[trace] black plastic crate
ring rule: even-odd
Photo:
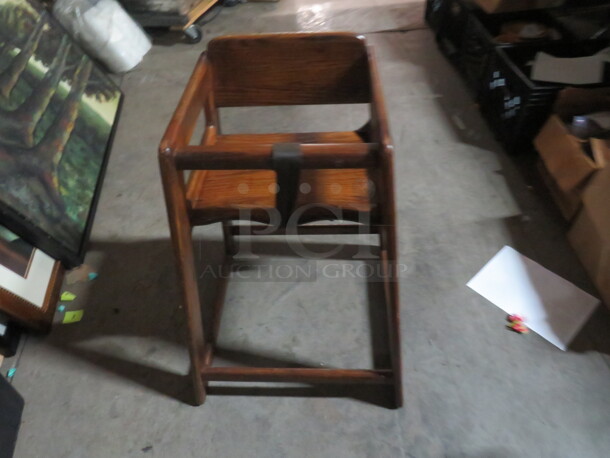
[[[479,11],[471,11],[461,46],[459,67],[463,74],[469,86],[477,96],[480,94],[484,76],[488,65],[496,47],[504,47],[539,46],[552,43],[576,41],[574,36],[567,30],[552,16],[543,10],[489,15]],[[538,40],[532,40],[509,44],[496,41],[496,37],[500,35],[503,25],[516,21],[533,22],[538,23],[556,31],[558,35],[555,39],[551,38]]]
[[[425,17],[425,21],[429,24],[430,28],[436,32],[440,29],[440,26],[442,22],[443,14],[445,10],[444,5],[448,0],[426,0]]]
[[[610,1],[605,1],[604,3],[596,6],[574,5],[579,7],[561,9],[551,12],[554,16],[564,27],[581,40],[598,39],[610,39]]]
[[[566,0],[564,7],[567,8],[580,8],[585,7],[602,6],[606,5],[610,3],[608,0]]]
[[[608,46],[606,41],[588,41],[570,44],[554,43],[539,47],[520,47],[496,48],[483,78],[484,83],[479,101],[484,116],[497,137],[512,154],[524,149],[530,149],[532,141],[548,117],[558,92],[567,85],[534,81],[530,79],[531,64],[537,52],[542,51],[558,57],[574,57],[591,55]],[[606,71],[605,83],[595,86],[610,86],[610,79]]]
[[[445,55],[450,60],[459,68],[463,46],[462,45],[465,33],[467,29],[470,15],[474,7],[470,4],[463,0],[443,0],[437,10],[438,29],[436,31],[436,37],[439,48]]]

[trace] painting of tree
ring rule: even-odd
[[[32,0],[0,0],[0,218],[1,222],[32,243],[68,265],[75,265],[81,261],[83,248],[92,220],[95,203],[121,101],[121,93],[112,81],[66,34],[45,9]]]

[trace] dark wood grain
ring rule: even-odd
[[[210,81],[210,77],[204,54],[201,55],[194,70],[164,135],[160,145],[160,151],[166,152],[178,147],[187,145],[190,141],[198,119],[203,107],[207,93],[203,89],[211,90]]]
[[[191,180],[187,195],[192,220],[209,223],[238,218],[241,211],[254,209],[270,212],[276,208],[276,195],[275,191],[276,177],[275,172],[262,170],[254,171],[207,170],[201,184],[195,174]],[[373,212],[375,205],[369,198],[369,182],[366,169],[313,169],[302,171],[299,182],[308,186],[309,192],[305,194],[300,188],[296,202],[296,209],[307,207],[303,212],[303,220],[312,221],[311,215],[334,218],[329,208],[335,209],[356,220],[359,212]],[[193,174],[202,173],[196,170]]]
[[[233,169],[247,170],[266,169],[271,170],[272,144],[260,143],[243,144],[232,143],[230,144],[221,144],[179,147],[173,151],[176,167],[183,170],[229,170]],[[339,143],[329,144],[301,144],[302,169],[344,168],[368,168],[374,166],[377,162],[379,145],[368,143],[349,144]]]
[[[361,37],[349,34],[282,34],[217,38],[210,43],[207,56],[200,57],[159,148],[161,170],[173,243],[188,321],[188,336],[196,403],[203,402],[207,381],[252,381],[312,383],[356,383],[389,384],[393,391],[393,407],[402,406],[402,384],[397,266],[398,259],[393,168],[393,150],[381,86],[372,51]],[[222,222],[226,253],[229,257],[238,249],[234,237],[254,228],[232,227],[230,221],[246,218],[253,222],[271,224],[270,212],[276,209],[277,172],[273,170],[272,151],[277,143],[297,143],[301,152],[299,181],[300,189],[292,203],[293,215],[304,209],[297,232],[312,234],[379,233],[385,280],[384,287],[391,355],[391,368],[379,370],[347,370],[341,369],[212,367],[215,346],[226,285],[225,279],[215,303],[204,304],[212,309],[212,331],[209,339],[204,335],[192,248],[192,226]],[[339,103],[369,103],[371,120],[358,131],[224,135],[220,127],[217,107],[264,105],[332,104]],[[367,227],[352,225],[303,225],[308,222],[338,219],[358,222],[367,221]],[[199,145],[191,145],[191,137],[202,111],[205,118],[204,134]],[[184,183],[183,172],[191,171],[188,183]],[[280,226],[275,234],[291,232]]]
[[[369,103],[369,84],[367,56],[363,38],[348,34],[327,33],[311,34],[272,34],[253,36],[235,36],[216,38],[208,44],[208,58],[214,68],[214,84],[217,107],[313,104]]]
[[[167,210],[173,247],[181,286],[184,306],[187,317],[189,350],[191,362],[191,374],[195,390],[195,403],[199,405],[204,402],[206,393],[204,385],[199,375],[204,363],[204,349],[206,342],[202,325],[201,306],[198,289],[192,239],[192,231],[184,198],[185,186],[182,172],[177,170],[173,164],[171,156],[163,150],[159,157]]]
[[[391,370],[333,369],[303,368],[256,368],[234,367],[208,367],[203,369],[201,376],[205,381],[252,382],[276,382],[299,383],[328,383],[351,384],[389,384],[393,383]]]
[[[316,224],[314,225],[301,225],[296,228],[299,235],[310,235],[323,234],[328,235],[369,234],[376,234],[380,231],[378,227],[370,225],[340,224]],[[237,236],[244,234],[267,235],[291,235],[291,231],[280,227],[273,227],[266,225],[252,225],[250,226],[235,226],[231,227],[230,231],[232,235]]]
[[[398,271],[398,243],[396,213],[394,174],[394,150],[391,138],[380,77],[378,71],[373,49],[369,46],[368,50],[372,93],[371,112],[371,129],[370,133],[373,139],[380,143],[380,167],[374,172],[375,183],[384,203],[379,209],[381,222],[381,229],[382,265],[385,271],[385,285],[388,331],[390,343],[390,352],[392,368],[394,375],[394,400],[396,407],[401,407],[403,403],[402,364],[400,330],[400,301]]]

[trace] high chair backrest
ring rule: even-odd
[[[229,36],[214,39],[209,43],[207,56],[213,75],[214,99],[216,107],[366,103],[371,101],[371,94],[368,56],[364,38],[349,34],[266,34],[254,37]]]

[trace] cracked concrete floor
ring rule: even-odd
[[[606,457],[610,448],[610,317],[601,308],[577,338],[572,351],[563,353],[536,335],[520,336],[504,331],[504,314],[464,285],[503,245],[510,245],[583,288],[594,292],[565,239],[565,224],[529,170],[528,159],[509,159],[494,141],[456,72],[437,51],[432,33],[423,27],[423,3],[393,0],[326,1],[283,0],[278,3],[252,3],[225,10],[206,27],[205,41],[197,45],[176,44],[172,37],[161,37],[140,66],[122,78],[125,102],[100,201],[87,262],[101,274],[96,281],[73,286],[79,297],[70,308],[85,308],[81,323],[55,326],[50,336],[27,338],[13,382],[27,401],[15,457],[416,457]],[[401,283],[405,408],[395,411],[380,407],[371,393],[315,392],[303,397],[298,390],[283,390],[283,396],[271,396],[261,387],[245,393],[231,387],[217,388],[201,408],[181,402],[189,395],[187,355],[183,337],[185,330],[176,282],[156,156],[157,145],[197,57],[211,37],[226,34],[297,30],[351,30],[364,33],[376,49],[395,143],[401,261],[408,267]],[[229,362],[252,361],[360,366],[376,362],[369,348],[379,337],[368,321],[378,322],[377,308],[368,306],[373,295],[359,279],[318,278],[317,283],[230,283],[221,335],[222,358]],[[313,130],[338,125],[356,126],[365,116],[358,106],[346,113],[333,109],[288,108],[229,110],[222,114],[225,129],[258,131]],[[218,227],[197,231],[198,255],[208,263],[217,262],[220,240]],[[261,248],[279,257],[279,241],[271,240]],[[213,282],[202,282],[205,298],[213,293]],[[419,29],[406,33],[387,31],[404,27]]]

